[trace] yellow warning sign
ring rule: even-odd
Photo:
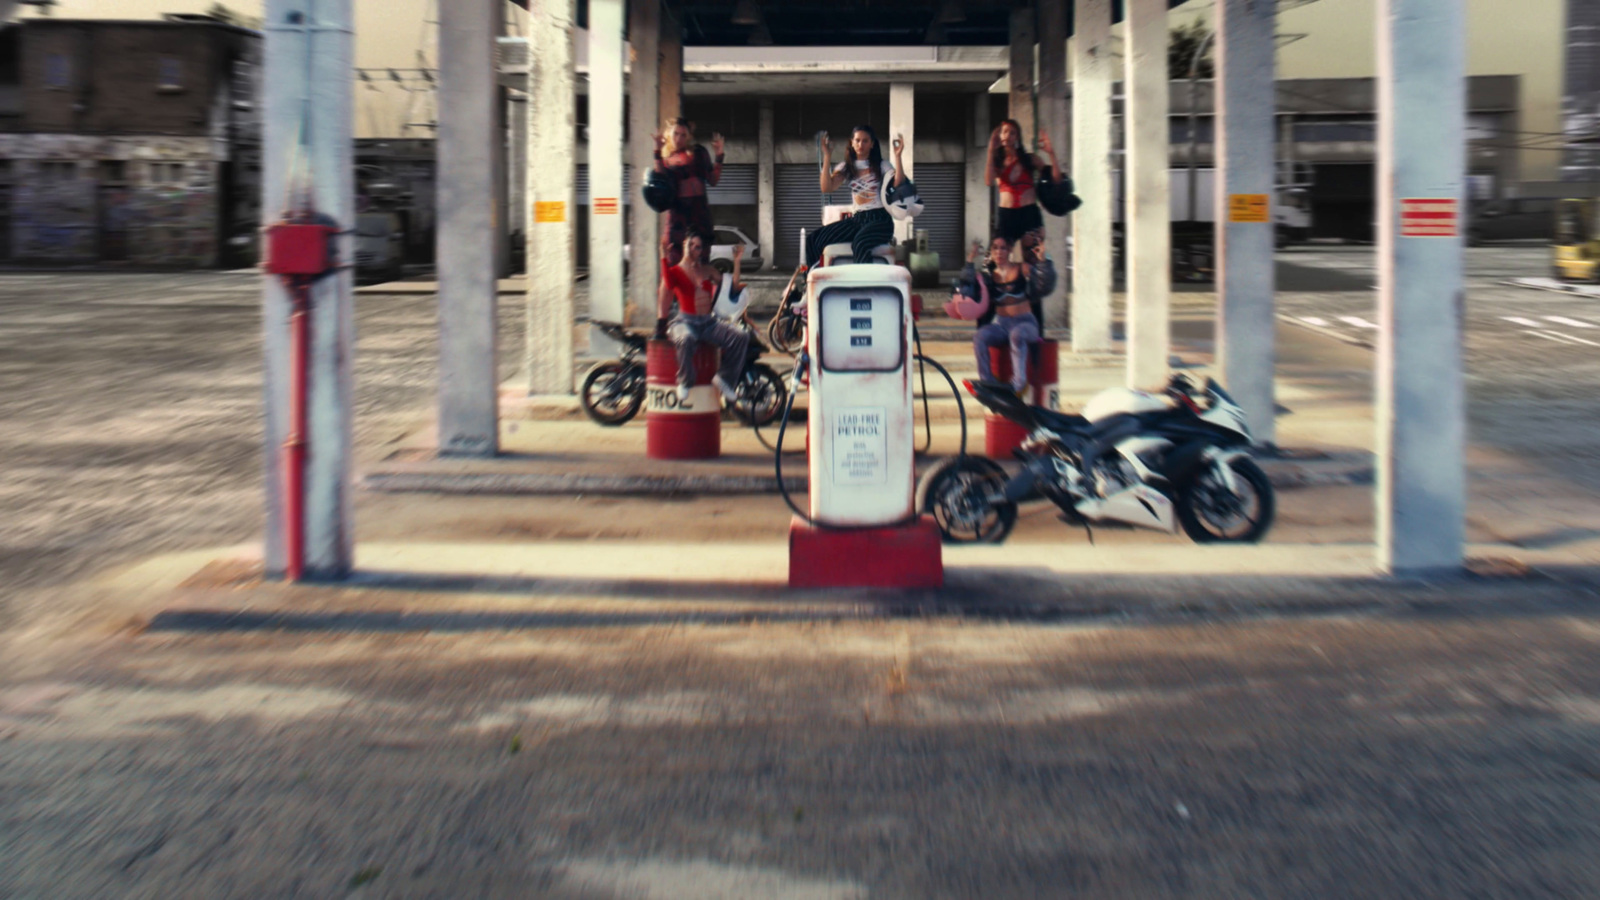
[[[1270,222],[1269,194],[1229,194],[1229,221],[1235,223],[1265,223]]]
[[[566,221],[566,203],[562,201],[535,201],[535,223],[561,223]]]

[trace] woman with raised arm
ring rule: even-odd
[[[1013,243],[1002,235],[995,235],[990,242],[987,265],[981,270],[977,267],[977,244],[961,276],[962,283],[977,286],[969,296],[984,295],[990,303],[979,318],[973,343],[980,380],[994,381],[989,352],[991,347],[1009,345],[1012,365],[1011,387],[1020,394],[1026,389],[1030,345],[1041,340],[1040,320],[1042,299],[1055,287],[1056,275],[1053,263],[1045,254],[1043,242],[1033,244],[1024,250],[1022,263],[1012,262]]]
[[[712,383],[729,402],[736,400],[736,387],[744,367],[749,338],[746,331],[715,316],[713,311],[722,276],[704,260],[705,242],[700,235],[691,231],[683,241],[676,265],[663,256],[662,265],[663,274],[658,293],[658,316],[655,339],[670,339],[676,348],[678,364],[678,401],[688,403],[696,375],[694,361],[695,352],[702,343],[711,343],[721,349],[719,370]],[[736,250],[735,267],[739,265],[742,250]],[[676,316],[671,313],[675,301],[677,308]]]
[[[848,182],[852,200],[852,214],[847,218],[821,228],[809,237],[805,262],[808,268],[817,264],[825,247],[833,243],[850,242],[855,263],[871,263],[873,249],[893,241],[893,220],[884,205],[883,190],[886,180],[898,187],[906,182],[903,164],[904,140],[897,135],[892,143],[893,165],[883,160],[878,140],[871,126],[859,125],[853,128],[845,160],[837,165],[832,165],[830,141],[825,131],[822,136],[823,165],[819,174],[819,185],[823,193],[830,193]]]
[[[713,238],[713,225],[708,205],[707,188],[719,184],[724,155],[724,141],[720,132],[712,135],[713,156],[701,145],[693,143],[693,124],[685,119],[677,118],[665,122],[665,132],[654,134],[655,148],[655,171],[672,177],[676,184],[676,197],[667,213],[668,223],[662,237],[663,254],[671,265],[677,264],[686,237],[692,233],[702,237],[702,253],[708,253]]]
[[[1042,240],[1044,224],[1036,189],[1036,177],[1042,172],[1049,172],[1058,177],[1060,170],[1048,135],[1040,135],[1040,157],[1023,150],[1021,126],[1014,119],[1005,119],[991,133],[988,149],[985,179],[988,186],[999,186],[999,198],[995,233],[1014,245],[1021,241],[1025,250]]]

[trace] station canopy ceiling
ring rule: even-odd
[[[1009,43],[1009,15],[1013,4],[1004,0],[664,0],[664,6],[672,12],[683,28],[683,43],[688,46],[849,46],[937,45],[1004,46]],[[1072,0],[1039,0],[1067,4],[1068,34],[1072,29]],[[1113,21],[1121,21],[1123,0],[1113,0]],[[1187,0],[1168,0],[1169,9],[1183,4]]]

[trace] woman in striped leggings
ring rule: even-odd
[[[854,207],[849,217],[820,229],[808,237],[806,266],[814,267],[820,259],[825,247],[833,243],[850,242],[856,263],[871,263],[873,249],[893,241],[893,220],[884,206],[882,196],[885,179],[890,179],[896,187],[906,181],[902,160],[904,142],[898,137],[892,142],[893,164],[884,162],[878,140],[871,126],[859,125],[854,128],[845,161],[837,165],[831,162],[831,144],[825,132],[822,139],[824,165],[819,174],[819,183],[823,193],[830,193],[848,182]]]

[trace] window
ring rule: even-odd
[[[155,162],[151,164],[151,175],[150,180],[153,184],[162,185],[181,185],[185,179],[186,164],[179,162],[174,163],[168,162]]]
[[[115,160],[106,160],[100,162],[100,180],[103,185],[116,185],[125,184],[127,180],[127,167],[125,161]]]
[[[66,55],[61,53],[51,53],[46,56],[45,75],[45,85],[51,89],[65,89],[70,87],[71,77],[70,61]]]
[[[159,60],[158,83],[158,89],[162,91],[182,91],[182,61],[174,57],[163,56]]]
[[[70,161],[44,161],[39,164],[39,174],[42,181],[46,183],[57,184],[73,181],[77,176],[77,163]]]
[[[8,159],[0,159],[0,184],[9,184],[12,180],[12,161]]]

